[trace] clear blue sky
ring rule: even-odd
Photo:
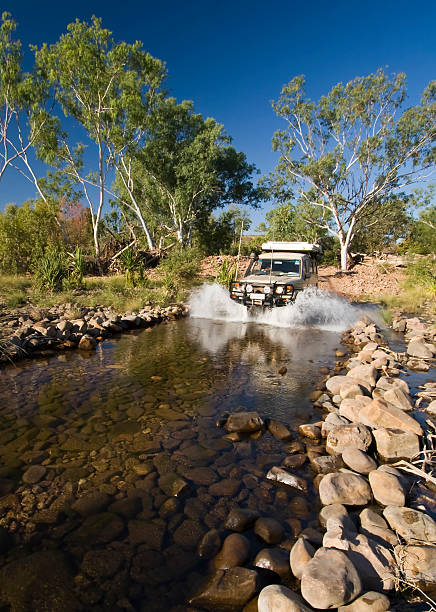
[[[150,53],[166,62],[169,75],[167,84],[176,99],[193,99],[196,110],[219,121],[233,138],[235,147],[240,150],[265,174],[275,168],[276,158],[271,149],[272,134],[281,124],[272,111],[270,101],[278,97],[282,86],[297,74],[306,74],[308,92],[314,99],[325,93],[336,83],[368,74],[381,66],[392,72],[406,72],[408,79],[409,102],[416,103],[427,83],[436,77],[436,46],[435,41],[436,3],[431,1],[351,0],[346,1],[242,0],[184,0],[141,1],[123,0],[57,2],[45,0],[2,0],[2,10],[9,10],[19,24],[17,35],[26,47],[30,44],[54,43],[73,19],[88,20],[93,14],[103,18],[103,25],[112,31],[115,39],[130,42],[141,40]],[[34,188],[9,173],[0,189],[0,207],[10,201],[19,203],[34,195]],[[263,220],[264,210],[253,214],[254,226]]]

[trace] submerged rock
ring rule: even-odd
[[[258,573],[254,570],[247,569],[242,567],[237,567],[225,570],[219,570],[209,577],[206,583],[197,595],[194,596],[189,602],[191,605],[208,609],[215,609],[238,610],[244,606],[258,591],[261,585]]]

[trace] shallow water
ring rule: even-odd
[[[226,535],[223,524],[231,506],[239,505],[279,519],[291,540],[296,519],[303,528],[316,524],[317,506],[300,494],[275,485],[264,479],[268,469],[287,456],[285,445],[266,433],[259,438],[233,443],[224,438],[225,431],[215,425],[220,414],[240,407],[282,421],[295,431],[300,423],[320,420],[307,397],[320,377],[319,366],[332,363],[341,325],[335,321],[336,332],[312,326],[287,327],[249,322],[191,318],[132,333],[101,343],[92,355],[75,351],[6,368],[0,374],[0,517],[7,553],[0,555],[0,565],[8,564],[8,586],[2,597],[10,605],[21,602],[28,583],[27,562],[36,574],[30,599],[20,609],[38,610],[38,590],[48,577],[37,575],[43,566],[34,553],[61,554],[52,573],[56,577],[53,600],[44,592],[45,609],[142,610],[182,610],[201,578],[210,571],[207,561],[198,558],[198,541],[212,527]],[[45,472],[35,484],[21,480],[30,466],[44,466]],[[252,538],[252,557],[266,545]],[[303,466],[297,473],[309,477],[309,467]],[[174,497],[174,486],[183,489]],[[284,375],[278,374],[281,367],[288,368]],[[333,327],[325,320],[320,327]],[[342,328],[350,322],[343,317]]]

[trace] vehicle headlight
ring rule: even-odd
[[[284,289],[284,287],[282,286],[280,286],[276,288],[276,293],[281,294],[283,293]]]
[[[246,288],[247,292],[252,292],[253,290],[253,289],[252,285],[248,284],[247,283]]]
[[[294,286],[291,284],[292,285],[288,285],[287,284],[286,289],[288,292],[292,292],[294,290]]]
[[[265,286],[264,288],[264,292],[265,294],[269,294],[271,292],[271,288],[269,286]]]

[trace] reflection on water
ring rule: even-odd
[[[184,603],[202,575],[208,571],[207,561],[200,561],[196,550],[201,537],[211,528],[221,529],[231,506],[238,505],[254,509],[283,521],[297,517],[303,527],[311,524],[315,510],[296,492],[284,490],[264,480],[266,471],[286,456],[284,445],[268,435],[235,443],[222,438],[225,432],[216,426],[217,415],[240,406],[283,421],[293,429],[311,417],[311,405],[307,400],[321,364],[329,363],[339,340],[338,334],[318,329],[292,329],[254,324],[193,318],[129,334],[101,344],[93,355],[76,351],[7,368],[0,373],[0,540],[6,551],[0,558],[10,584],[23,585],[26,563],[30,563],[37,575],[31,589],[48,578],[37,574],[44,566],[34,555],[45,551],[47,561],[62,569],[53,601],[45,593],[47,609],[140,610],[170,610]],[[0,605],[16,606],[17,591],[5,589]],[[262,544],[252,541],[254,554]],[[288,372],[282,376],[277,372],[285,365]],[[107,550],[112,560],[108,570]],[[308,467],[299,469],[304,476]]]

